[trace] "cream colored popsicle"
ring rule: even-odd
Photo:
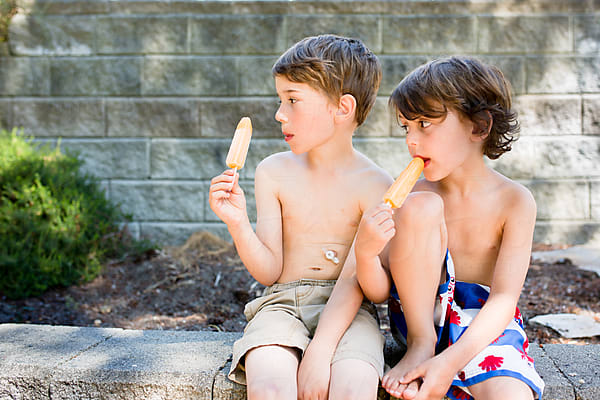
[[[246,158],[252,133],[252,127],[250,117],[243,117],[239,122],[235,131],[233,139],[226,159],[226,163],[228,167],[238,170],[242,168],[244,165]]]
[[[424,162],[421,158],[415,157],[390,187],[384,195],[383,200],[393,208],[399,208],[403,203],[410,192],[416,183],[424,167]]]

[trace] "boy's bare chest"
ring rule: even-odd
[[[284,232],[291,231],[304,235],[311,235],[314,239],[319,240],[323,238],[327,240],[347,241],[351,242],[358,226],[361,216],[359,197],[354,189],[349,185],[334,182],[328,183],[298,182],[294,185],[289,187],[280,199]]]
[[[456,206],[452,208],[452,204],[447,204],[445,210],[448,235],[448,247],[454,261],[458,280],[489,284],[491,279],[501,243],[503,227],[502,218],[499,212],[493,208],[493,204],[483,204],[472,204],[468,207]]]

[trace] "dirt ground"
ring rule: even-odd
[[[241,331],[246,323],[243,314],[244,304],[261,293],[263,287],[252,279],[239,259],[233,245],[207,233],[200,232],[191,236],[185,245],[146,253],[142,258],[117,260],[107,263],[101,276],[84,285],[49,291],[44,296],[17,301],[0,298],[0,322],[6,322],[147,329]],[[577,269],[567,261],[561,264],[531,264],[519,303],[519,307],[525,319],[527,333],[531,342],[544,343],[600,343],[600,336],[582,339],[564,339],[551,329],[526,323],[528,319],[540,314],[568,312],[591,315],[600,321],[600,278],[594,273]],[[385,331],[389,326],[384,306],[379,306],[382,327]],[[535,245],[536,250],[559,247]]]

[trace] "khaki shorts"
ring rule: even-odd
[[[276,284],[265,289],[263,296],[248,303],[244,311],[248,323],[241,338],[234,343],[232,365],[228,376],[232,381],[246,385],[244,358],[247,352],[257,347],[267,345],[277,345],[297,348],[301,353],[305,351],[315,331],[322,311],[330,296],[336,281],[305,279],[283,284]],[[370,363],[381,377],[383,373],[384,360],[383,355],[384,338],[380,331],[375,307],[370,303],[364,301],[355,318],[341,339],[335,352],[332,362],[347,359],[358,359]]]

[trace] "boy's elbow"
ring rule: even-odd
[[[361,286],[361,290],[362,290],[365,297],[370,301],[376,304],[383,303],[388,299],[389,295],[389,287],[387,291],[385,288],[378,288],[376,291],[371,288],[367,287],[365,288]]]

